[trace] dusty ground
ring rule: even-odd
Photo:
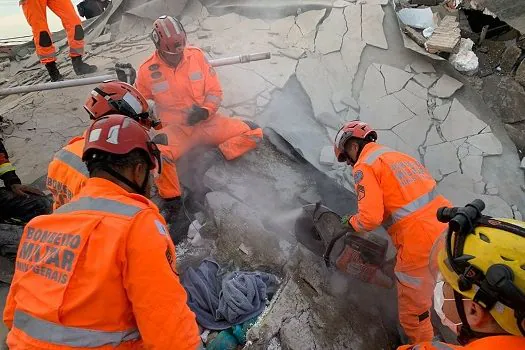
[[[346,297],[334,299],[329,276],[316,257],[298,246],[293,233],[264,224],[305,204],[319,199],[341,214],[355,210],[351,169],[336,163],[331,152],[333,136],[343,121],[359,118],[379,128],[379,142],[414,155],[426,165],[439,183],[438,189],[456,204],[462,205],[476,197],[482,197],[488,204],[487,214],[517,218],[525,209],[525,197],[520,188],[524,180],[517,153],[501,123],[465,79],[445,63],[433,61],[405,48],[392,8],[383,0],[370,0],[363,4],[346,1],[220,2],[205,9],[198,1],[189,1],[181,16],[191,43],[204,49],[211,58],[261,51],[271,51],[274,57],[269,61],[217,68],[225,92],[222,113],[252,118],[264,127],[277,149],[267,143],[243,159],[210,169],[206,179],[214,192],[208,198],[209,211],[215,218],[216,235],[207,237],[213,249],[197,249],[187,242],[179,254],[182,259],[213,253],[225,261],[231,260],[242,266],[271,268],[285,278],[283,293],[296,293],[298,300],[294,305],[285,297],[278,300],[263,323],[252,335],[255,348],[278,344],[291,349],[322,348],[344,348],[369,349],[366,340],[375,339],[378,347],[389,348],[395,344],[395,309],[384,306],[393,303],[393,294],[349,281],[336,283]],[[11,123],[2,133],[22,180],[29,183],[44,175],[50,158],[70,137],[80,134],[89,122],[81,106],[91,87],[83,87],[13,96],[1,100],[0,115]],[[147,36],[151,20],[138,18],[135,13],[111,25],[111,41],[99,45],[92,39],[88,62],[99,65],[101,71],[109,69],[118,61],[138,65],[152,52],[153,46]],[[46,78],[41,68],[25,60],[11,66],[3,86],[17,82],[37,82]],[[247,245],[252,254],[239,253],[238,240]],[[301,266],[307,266],[318,274],[307,274]],[[294,330],[306,323],[299,338]],[[62,71],[73,77],[65,62]],[[294,155],[300,155],[307,163],[298,162]],[[337,307],[325,309],[321,306],[335,303]],[[378,318],[382,321],[380,325],[371,321]]]

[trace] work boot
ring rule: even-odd
[[[170,236],[174,244],[177,244],[187,237],[188,229],[191,222],[190,218],[187,216],[189,215],[183,206],[183,199],[179,197],[163,200],[160,206],[160,211],[165,220],[168,225],[169,231]]]
[[[59,71],[57,66],[56,63],[57,62],[48,62],[50,63],[46,63],[45,66],[48,72],[52,82],[60,81],[63,80],[63,77]]]
[[[72,64],[76,75],[81,75],[93,73],[97,71],[97,66],[93,65],[90,65],[82,61],[82,56],[75,56],[77,57],[72,57]]]

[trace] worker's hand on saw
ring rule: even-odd
[[[209,111],[207,109],[194,105],[193,105],[188,115],[187,122],[188,125],[192,126],[204,120],[208,119],[209,115]]]
[[[352,228],[352,226],[350,224],[350,220],[352,216],[348,214],[349,215],[344,215],[341,219],[341,223],[342,227],[347,228]]]
[[[116,63],[115,65],[115,69],[117,76],[118,80],[129,84],[132,85],[135,83],[136,77],[136,71],[130,63]]]
[[[27,185],[17,184],[13,184],[10,188],[13,193],[19,196],[27,196],[30,194],[38,195],[40,196],[44,196],[45,194],[36,188]]]

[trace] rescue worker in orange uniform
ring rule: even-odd
[[[434,307],[443,324],[447,326],[456,334],[460,346],[434,341],[399,347],[398,350],[453,350],[457,349],[480,350],[518,350],[525,349],[525,272],[523,268],[525,264],[525,222],[509,219],[496,219],[481,215],[485,204],[478,199],[463,208],[446,209],[438,214],[439,219],[449,222],[450,229],[437,240],[432,251],[430,265],[437,280],[434,296]]]
[[[67,35],[70,50],[69,54],[72,60],[72,64],[75,72],[78,75],[93,73],[97,70],[96,66],[87,64],[81,59],[84,54],[84,31],[81,24],[81,21],[73,6],[71,0],[21,0],[20,3],[27,21],[31,27],[37,54],[41,63],[45,65],[52,81],[58,81],[63,79],[58,69],[56,62],[57,53],[52,38],[52,34],[48,27],[46,10],[48,6],[61,20]]]
[[[201,345],[195,316],[187,305],[187,295],[178,278],[174,245],[169,237],[165,223],[156,206],[148,198],[151,189],[150,174],[153,169],[160,169],[160,153],[142,126],[131,118],[120,115],[109,115],[96,120],[87,131],[83,158],[89,170],[90,178],[77,196],[50,215],[41,216],[30,221],[25,228],[17,256],[15,272],[4,311],[4,322],[9,329],[7,344],[11,350],[24,349],[196,349]]]
[[[140,66],[135,84],[137,88],[146,98],[154,102],[156,113],[163,125],[162,132],[166,134],[168,147],[171,149],[173,157],[177,159],[192,148],[199,145],[218,146],[202,155],[203,164],[209,164],[220,159],[232,160],[255,148],[263,136],[262,129],[253,122],[224,116],[217,112],[222,100],[223,92],[216,72],[209,64],[200,48],[186,46],[187,37],[182,24],[176,19],[169,16],[162,16],[154,22],[151,36],[157,50]],[[165,183],[161,181],[156,183],[163,197],[173,198],[173,203],[179,202],[182,193],[178,179],[176,176]],[[205,169],[197,169],[194,178],[202,178]]]
[[[382,225],[388,232],[397,250],[395,273],[397,280],[398,305],[400,322],[411,343],[431,340],[434,335],[429,313],[434,286],[434,282],[428,267],[429,256],[432,245],[437,237],[445,230],[446,225],[437,221],[435,214],[439,207],[451,205],[448,201],[436,192],[436,182],[420,162],[409,156],[376,143],[377,133],[365,122],[353,121],[345,124],[337,134],[334,147],[336,156],[339,162],[345,162],[353,167],[353,174],[358,202],[358,213],[354,215],[347,215],[342,218],[342,224],[360,233],[371,231]]]
[[[133,118],[149,131],[151,127],[156,127],[159,123],[150,116],[147,102],[144,98],[132,85],[119,81],[105,81],[92,90],[84,104],[84,109],[88,112],[90,119],[94,120],[110,114],[121,114]],[[48,168],[47,187],[53,195],[54,203],[53,209],[57,209],[71,200],[72,197],[78,194],[89,178],[88,169],[82,161],[82,154],[85,143],[85,134],[70,140],[66,146],[56,153]],[[169,172],[169,166],[164,166],[163,173]]]

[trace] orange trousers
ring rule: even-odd
[[[51,33],[48,26],[46,8],[48,7],[61,19],[63,26],[67,33],[68,42],[70,47],[70,57],[80,56],[84,54],[84,33],[80,19],[73,6],[71,0],[26,0],[21,2],[23,11],[28,23],[31,27],[36,48],[36,52],[40,59],[41,63],[45,64],[56,61],[56,50],[52,40]]]
[[[163,174],[156,181],[160,196],[163,198],[171,198],[178,197],[182,194],[178,177],[175,165],[175,161],[180,158],[183,154],[195,147],[201,145],[206,145],[217,146],[227,160],[232,160],[255,148],[262,139],[263,135],[262,129],[252,122],[248,120],[226,117],[217,113],[210,119],[199,123],[191,127],[174,123],[162,129],[160,132],[166,134],[168,138],[168,146],[158,145],[163,155]]]
[[[399,320],[408,338],[410,344],[418,343],[432,340],[434,335],[433,328],[431,322],[430,312],[434,290],[435,282],[428,266],[406,272],[395,271],[397,279],[398,307]]]

